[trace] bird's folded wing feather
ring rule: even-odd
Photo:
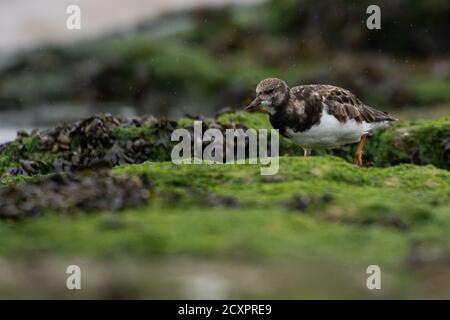
[[[321,99],[328,107],[328,112],[340,121],[344,121],[353,119],[359,122],[365,121],[370,123],[374,122],[391,121],[395,121],[396,119],[390,116],[388,113],[377,110],[364,104],[353,94],[349,91],[341,88],[329,85],[306,85],[293,88],[292,90],[295,95],[308,101],[308,98],[312,95],[319,95]]]

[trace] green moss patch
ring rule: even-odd
[[[156,193],[152,195],[152,204],[141,209],[127,210],[109,217],[104,216],[61,218],[50,213],[46,216],[13,224],[1,222],[3,242],[1,252],[9,253],[31,249],[84,254],[119,254],[125,252],[139,254],[190,254],[226,256],[239,249],[251,256],[271,257],[281,255],[300,256],[310,252],[336,255],[344,259],[356,254],[363,262],[367,256],[385,261],[394,257],[386,256],[382,245],[392,246],[397,258],[405,254],[410,240],[431,241],[438,249],[450,246],[450,239],[446,231],[450,225],[446,212],[450,207],[450,173],[435,168],[406,165],[386,169],[378,168],[358,168],[339,159],[326,157],[304,158],[281,158],[280,171],[275,177],[259,176],[258,166],[244,165],[176,165],[166,162],[124,166],[114,169],[115,174],[147,175],[154,184]],[[307,204],[300,211],[295,206],[295,200],[300,196]],[[233,206],[217,200],[226,197],[236,199]],[[364,245],[373,246],[372,251],[365,251]],[[357,241],[348,241],[353,237],[363,237]],[[96,243],[86,247],[83,243]],[[381,244],[376,244],[376,239],[380,239]]]
[[[442,263],[450,247],[450,172],[431,166],[419,166],[408,164],[386,168],[359,168],[337,157],[282,157],[278,175],[261,177],[258,165],[176,165],[169,162],[152,162],[116,167],[112,173],[119,175],[146,175],[154,188],[147,205],[114,213],[104,212],[92,212],[88,215],[81,211],[66,215],[49,211],[43,215],[18,221],[0,221],[0,254],[20,256],[38,252],[64,256],[119,257],[147,258],[185,256],[213,261],[256,261],[264,267],[273,262],[300,263],[304,261],[329,261],[365,273],[366,266],[374,263],[390,274],[385,284],[396,292],[395,296],[404,296],[401,288],[417,285],[422,277],[411,277],[410,270],[418,272],[439,266],[441,276],[450,273]],[[6,183],[24,183],[13,179]]]
[[[440,168],[450,169],[450,118],[446,117],[435,120],[428,120],[413,122],[405,122],[381,132],[377,134],[369,140],[367,151],[369,158],[373,160],[374,164],[380,166],[387,166],[401,163],[428,164],[432,164]]]

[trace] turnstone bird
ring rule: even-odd
[[[363,150],[367,136],[375,129],[388,127],[390,122],[398,120],[384,112],[380,111],[368,106],[363,103],[349,91],[335,86],[314,84],[298,86],[291,88],[282,80],[275,78],[268,78],[260,82],[256,88],[256,98],[244,109],[248,111],[259,110],[269,114],[271,124],[274,128],[279,130],[280,134],[289,138],[304,149],[304,155],[309,156],[312,149],[321,148],[337,148],[344,145],[358,143],[355,159],[355,164],[361,167]]]

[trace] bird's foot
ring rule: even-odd
[[[355,158],[355,161],[354,161],[357,166],[361,167],[363,165],[362,154],[363,153],[358,153]]]

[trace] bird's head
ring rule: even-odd
[[[268,78],[263,80],[257,85],[256,90],[256,98],[244,109],[250,112],[259,110],[267,113],[272,114],[276,112],[276,108],[282,106],[287,100],[289,96],[289,88],[287,84],[282,80],[275,78]],[[264,109],[260,110],[261,105]]]

